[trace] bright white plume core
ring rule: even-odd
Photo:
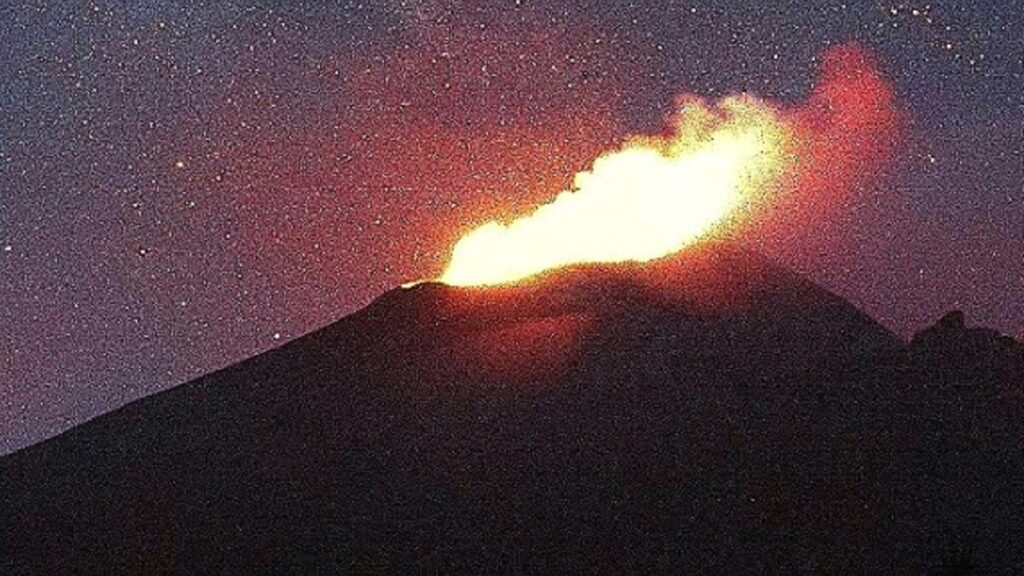
[[[590,170],[576,174],[572,188],[529,214],[506,223],[491,220],[460,238],[453,251],[451,260],[440,281],[454,285],[486,285],[513,282],[553,268],[576,264],[602,262],[647,261],[675,252],[713,231],[722,222],[755,206],[786,163],[788,132],[786,124],[772,107],[759,100],[747,97],[726,99],[714,106],[695,100],[682,101],[671,123],[671,136],[637,138],[595,160]]]

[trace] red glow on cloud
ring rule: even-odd
[[[789,114],[798,135],[798,165],[787,188],[765,217],[758,241],[771,245],[773,252],[792,253],[829,250],[823,243],[830,239],[830,220],[841,216],[857,201],[886,173],[902,140],[902,116],[896,104],[892,85],[879,68],[870,52],[861,45],[853,43],[830,48],[821,55],[819,77],[806,103],[791,109]]]
[[[486,220],[458,239],[441,280],[456,285],[480,285],[516,282],[550,269],[583,263],[647,261],[669,255],[713,235],[766,235],[768,228],[751,232],[747,222],[760,216],[781,221],[778,228],[815,229],[843,208],[851,193],[876,177],[891,152],[896,124],[892,90],[862,46],[852,44],[833,48],[823,54],[820,80],[805,104],[789,110],[749,95],[710,102],[691,96],[680,97],[669,121],[671,129],[658,136],[634,138],[599,155],[586,170],[576,174],[572,186],[518,211],[512,218]]]
[[[852,44],[831,48],[823,54],[819,81],[807,104],[797,112],[796,119],[807,143],[807,162],[812,168],[804,172],[801,189],[807,194],[821,194],[826,189],[836,188],[843,192],[849,192],[849,188],[874,177],[890,160],[898,139],[898,116],[895,106],[892,86],[882,75],[868,52],[860,45]]]

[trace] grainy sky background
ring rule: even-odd
[[[404,280],[438,275],[455,238],[481,219],[522,212],[567,185],[573,172],[627,134],[656,130],[679,92],[714,97],[745,90],[790,104],[807,96],[823,49],[855,40],[875,54],[907,117],[906,143],[872,186],[856,190],[833,215],[768,248],[773,255],[856,303],[889,327],[907,336],[957,306],[974,322],[1024,337],[1024,5],[1021,1],[904,3],[852,2],[453,2],[11,0],[0,9],[0,452],[12,451],[140,396],[175,385],[325,325]]]

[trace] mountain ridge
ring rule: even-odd
[[[957,318],[944,323],[935,344],[907,344],[841,298],[759,256],[718,244],[643,265],[589,266],[553,272],[512,287],[458,288],[430,283],[389,291],[357,313],[253,358],[108,413],[51,440],[0,458],[0,518],[0,565],[12,573],[384,573],[418,571],[465,573],[665,572],[676,569],[735,574],[770,571],[855,573],[886,568],[892,573],[923,573],[945,549],[944,530],[970,542],[992,573],[1008,573],[1024,552],[999,540],[1022,526],[1006,509],[1021,493],[1012,487],[1012,468],[1024,462],[1022,402],[1004,394],[1016,385],[1014,372],[982,371],[968,363],[988,358],[984,334],[962,359],[963,371],[932,374],[925,368],[959,342]],[[949,493],[962,495],[963,503],[947,503]]]

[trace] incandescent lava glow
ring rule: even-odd
[[[573,187],[530,213],[508,222],[490,221],[470,231],[456,243],[448,266],[439,281],[462,286],[510,283],[555,268],[586,263],[643,262],[669,255],[707,236],[763,202],[789,158],[789,130],[782,116],[768,104],[750,97],[732,97],[713,105],[694,99],[681,101],[665,136],[635,138],[596,159],[589,170],[575,174]]]

